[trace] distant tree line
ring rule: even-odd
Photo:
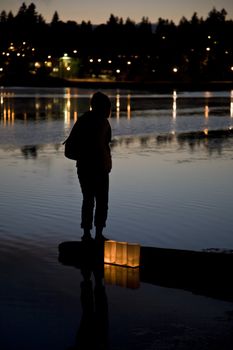
[[[172,21],[160,18],[154,26],[147,17],[143,17],[139,24],[128,18],[124,20],[111,14],[106,24],[94,25],[90,22],[83,21],[79,24],[74,21],[62,22],[56,10],[50,23],[46,22],[41,14],[38,14],[34,2],[27,6],[23,3],[15,16],[12,12],[7,13],[3,10],[0,14],[0,47],[1,53],[9,48],[10,42],[19,47],[24,42],[29,42],[31,47],[35,47],[34,60],[43,60],[49,55],[60,58],[66,51],[70,55],[77,51],[80,64],[79,74],[83,75],[95,72],[98,76],[97,66],[91,65],[90,57],[101,57],[101,61],[98,67],[99,71],[106,69],[108,62],[114,61],[115,67],[119,67],[124,74],[122,78],[127,79],[144,79],[155,80],[178,79],[195,80],[202,79],[227,80],[232,79],[233,71],[233,21],[226,19],[227,13],[225,9],[219,11],[213,8],[205,19],[199,17],[195,12],[189,21],[184,16],[177,25]],[[127,69],[122,68],[124,58],[128,64]],[[0,57],[0,63],[4,59]]]

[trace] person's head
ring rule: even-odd
[[[111,104],[110,100],[107,95],[104,94],[100,92],[96,92],[92,97],[91,102],[91,108],[94,113],[99,115],[101,117],[107,118],[110,116],[111,110]]]

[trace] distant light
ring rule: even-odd
[[[23,45],[26,45],[26,42],[24,40]]]
[[[17,56],[20,56],[22,54],[18,53],[17,52]]]
[[[95,61],[92,59],[90,59],[89,62],[92,63]]]
[[[2,55],[5,55],[7,53],[3,52],[2,51]]]
[[[66,70],[69,71],[71,70],[71,67],[67,67]]]
[[[38,62],[35,62],[34,66],[37,68],[40,68],[41,66],[42,65]]]
[[[229,52],[227,51],[225,51],[225,54],[229,54]]]
[[[173,70],[174,73],[177,73],[178,72],[178,68],[176,67],[174,67]]]
[[[111,64],[113,62],[110,60],[108,60],[108,63]]]
[[[6,53],[7,56],[11,55],[9,54],[11,53]]]
[[[118,75],[120,73],[120,69],[117,69],[116,72]]]
[[[64,53],[63,57],[61,58],[64,60],[69,60],[71,58],[69,58],[67,53]]]
[[[131,65],[131,61],[129,61],[128,60],[127,65]]]
[[[203,131],[205,135],[208,135],[208,129],[206,127]]]
[[[49,56],[46,58],[51,59],[51,55],[47,55]]]
[[[99,57],[98,62],[100,63],[102,61]]]
[[[3,68],[1,66],[0,69],[1,73],[3,70]]]
[[[211,36],[209,34],[208,39],[211,39]]]
[[[210,51],[211,50],[209,46],[208,48],[207,46],[206,51]]]
[[[32,51],[35,51],[35,48],[32,48]]]
[[[162,36],[162,39],[165,40],[166,38],[166,36]]]
[[[232,72],[233,70],[233,66],[232,65],[230,69],[231,69]]]
[[[56,66],[54,69],[53,67],[53,72],[58,72],[59,70]]]
[[[77,50],[72,50],[74,51],[72,52],[76,54],[77,52]]]

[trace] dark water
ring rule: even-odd
[[[57,246],[63,241],[79,240],[81,236],[80,223],[81,195],[73,162],[64,158],[62,142],[74,122],[88,107],[92,91],[76,89],[2,89],[0,90],[1,106],[0,133],[0,160],[1,164],[0,181],[0,271],[1,279],[0,296],[1,314],[0,318],[1,342],[4,349],[66,349],[74,345],[82,314],[80,298],[80,283],[83,278],[79,270],[59,263]],[[232,182],[233,138],[229,136],[208,137],[212,130],[230,130],[233,126],[233,93],[229,91],[223,92],[202,92],[161,94],[108,90],[108,94],[112,100],[113,112],[110,121],[113,131],[113,169],[110,181],[110,202],[106,234],[109,238],[121,241],[136,242],[147,246],[199,250],[210,248],[233,250],[233,222],[232,211],[233,189]],[[140,288],[134,289],[112,284],[105,280],[108,304],[110,349],[191,349],[228,348],[232,326],[232,303],[194,295],[188,292],[140,283]],[[201,130],[207,137],[196,137]]]

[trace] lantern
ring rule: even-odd
[[[116,241],[110,240],[106,241],[105,240],[104,251],[104,262],[110,264],[114,264],[116,259]]]
[[[140,263],[140,245],[135,243],[119,242],[109,240],[111,241],[105,241],[104,252],[104,262],[108,264],[113,264],[122,266],[133,267],[138,267]]]
[[[134,267],[138,267],[140,263],[140,245],[138,244],[134,244],[130,243],[132,244],[128,244],[127,255],[127,266]]]
[[[116,255],[115,264],[118,265],[127,265],[127,243],[125,242],[116,242]]]

